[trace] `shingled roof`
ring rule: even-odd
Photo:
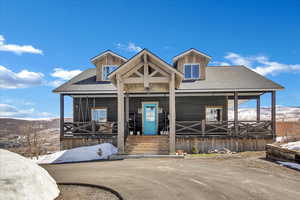
[[[284,89],[282,86],[270,80],[259,74],[244,66],[208,66],[206,69],[206,80],[196,80],[182,81],[181,85],[176,91],[177,93],[194,92],[213,92],[236,91],[266,91],[279,90]],[[58,93],[74,94],[81,93],[97,93],[101,94],[106,93],[116,93],[116,88],[109,82],[100,81],[96,81],[96,68],[92,68],[84,71],[78,75],[62,85],[52,91]]]

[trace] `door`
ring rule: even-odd
[[[158,122],[158,118],[157,120],[158,115],[157,111],[158,105],[157,103],[143,103],[143,131],[144,135],[155,135],[157,134]]]

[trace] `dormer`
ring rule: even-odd
[[[207,65],[211,58],[211,57],[193,48],[190,49],[178,55],[173,58],[173,64],[175,68],[179,71],[184,74],[184,80],[204,80],[206,76],[206,69]]]
[[[108,75],[118,68],[120,65],[124,64],[127,60],[127,59],[109,50],[106,51],[91,59],[91,61],[96,67],[96,80],[99,81],[111,81],[108,79]]]

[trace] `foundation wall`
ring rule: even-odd
[[[183,150],[188,153],[193,153],[191,149],[196,149],[200,153],[207,153],[211,150],[224,148],[228,149],[233,152],[254,151],[261,151],[265,150],[267,144],[273,143],[273,139],[271,137],[257,138],[245,138],[223,137],[217,137],[219,136],[211,137],[187,136],[176,136],[176,150]],[[86,146],[104,143],[110,143],[117,147],[117,136],[109,138],[87,138],[89,137],[83,138],[61,138],[60,145],[62,150],[69,149],[82,146]]]
[[[117,137],[105,138],[95,138],[81,137],[76,138],[72,137],[73,138],[68,138],[64,137],[66,138],[61,138],[60,143],[60,149],[62,150],[69,149],[82,146],[87,146],[99,144],[104,143],[110,143],[114,145],[115,146],[117,146]]]
[[[224,137],[200,137],[192,136],[178,137],[177,135],[176,140],[176,150],[183,150],[188,153],[192,153],[192,149],[196,149],[199,153],[207,153],[211,150],[219,149],[224,148],[228,149],[233,152],[254,151],[260,151],[265,150],[266,143],[267,144],[273,143],[273,139],[271,137],[259,138],[246,138]]]

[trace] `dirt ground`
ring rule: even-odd
[[[96,188],[88,187],[84,186],[66,185],[60,185],[59,188],[60,192],[61,192],[59,197],[55,200],[118,200],[118,198],[110,192]]]
[[[59,182],[76,182],[97,184],[109,187],[117,191],[126,199],[131,200],[151,199],[178,200],[184,199],[195,200],[203,199],[208,200],[233,199],[254,200],[282,200],[280,199],[298,200],[300,195],[300,172],[295,170],[283,167],[275,163],[264,160],[264,152],[247,152],[231,155],[215,155],[213,156],[201,155],[188,156],[183,159],[129,159],[117,161],[99,162],[70,164],[54,165],[44,165],[43,167]]]

